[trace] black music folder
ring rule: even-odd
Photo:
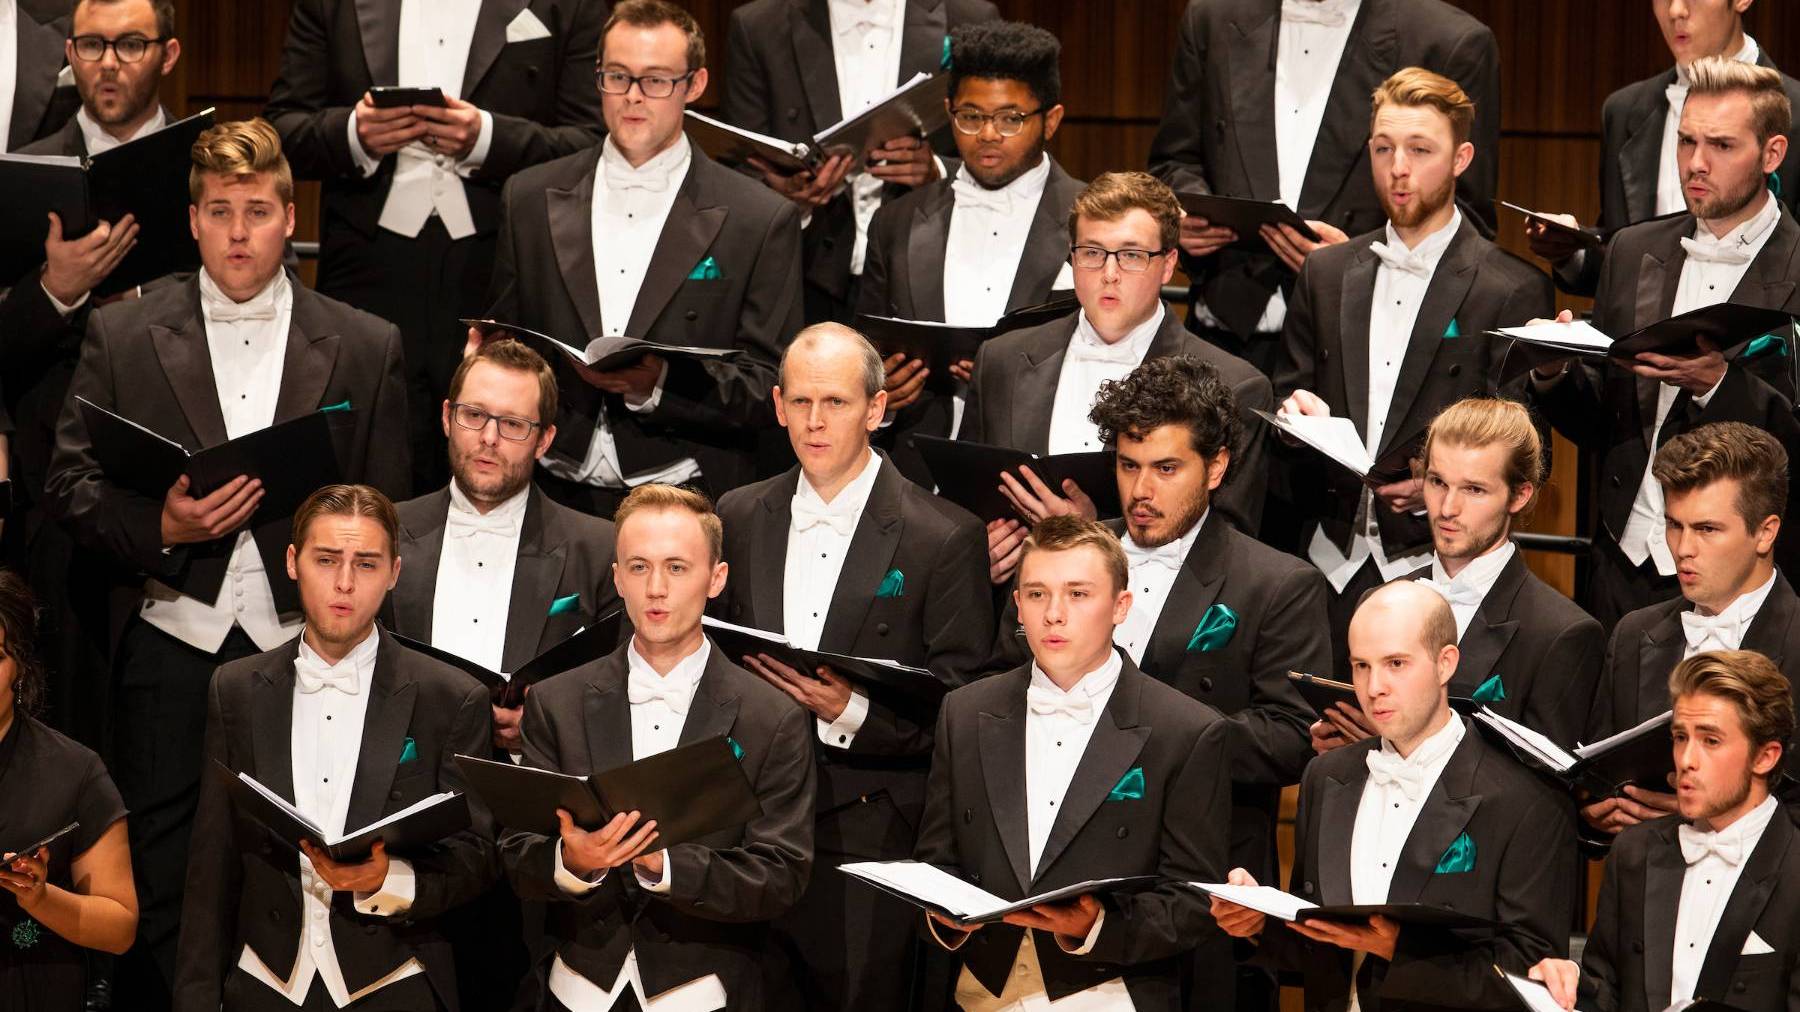
[[[133,421],[76,396],[96,458],[109,481],[156,500],[162,500],[177,477],[185,472],[190,478],[190,494],[201,498],[242,474],[262,481],[264,498],[252,521],[288,516],[318,488],[343,481],[332,434],[332,415],[345,412],[315,411],[190,454],[183,446]]]
[[[1356,474],[1373,487],[1406,480],[1412,477],[1411,459],[1420,453],[1425,434],[1422,430],[1409,438],[1395,441],[1381,457],[1375,458],[1368,453],[1363,438],[1350,418],[1339,416],[1312,416],[1277,414],[1256,409],[1255,413],[1277,431],[1288,435],[1317,451],[1328,459]]]
[[[751,157],[759,158],[778,172],[789,175],[806,170],[814,164],[811,145],[801,142],[790,142],[732,125],[688,108],[685,113],[685,130],[690,140],[716,161],[733,167],[746,166]]]
[[[914,701],[936,705],[953,687],[928,670],[884,659],[860,657],[798,647],[779,634],[734,624],[706,616],[702,620],[705,633],[735,664],[748,655],[765,654],[815,680],[814,669],[821,665],[831,667],[840,674],[866,688],[893,691]]]
[[[947,99],[949,74],[918,74],[875,104],[816,133],[810,143],[786,141],[729,124],[690,110],[686,112],[686,129],[691,141],[719,162],[743,169],[751,155],[762,159],[777,171],[789,174],[817,167],[835,154],[853,155],[852,173],[865,169],[865,152],[904,136],[924,137],[948,125]]]
[[[1039,905],[1065,902],[1082,895],[1132,892],[1150,888],[1162,881],[1158,876],[1130,876],[1088,880],[1012,901],[991,894],[934,865],[910,860],[847,863],[840,866],[838,870],[922,909],[936,912],[962,924],[982,924],[1000,922],[1006,915]]]
[[[933,321],[908,320],[860,313],[856,318],[856,328],[873,343],[884,357],[898,353],[927,363],[930,372],[925,388],[939,394],[953,393],[956,381],[949,370],[958,361],[974,359],[982,343],[1001,334],[1037,325],[1072,314],[1081,308],[1072,294],[1008,313],[991,326],[981,327],[962,326]]]
[[[1674,316],[1623,336],[1614,341],[1606,353],[1612,358],[1629,360],[1641,352],[1652,352],[1675,357],[1692,357],[1700,354],[1698,339],[1704,337],[1729,356],[1738,347],[1766,335],[1788,341],[1793,339],[1794,318],[1781,310],[1767,309],[1726,302],[1705,307]]]
[[[1318,242],[1322,239],[1298,213],[1280,201],[1264,201],[1247,198],[1192,192],[1177,193],[1178,202],[1187,215],[1206,219],[1211,227],[1230,227],[1238,236],[1232,246],[1267,252],[1268,246],[1259,233],[1261,225],[1289,225],[1309,241]]]
[[[1476,725],[1509,749],[1527,765],[1590,797],[1603,798],[1621,794],[1628,784],[1656,791],[1669,791],[1668,775],[1675,771],[1669,727],[1673,716],[1670,710],[1605,739],[1567,751],[1536,730],[1484,708],[1475,715]]]
[[[1286,677],[1316,713],[1323,715],[1326,708],[1335,704],[1345,704],[1351,707],[1359,707],[1353,683],[1290,670]],[[1472,715],[1481,709],[1481,705],[1466,697],[1451,695],[1448,699],[1449,706],[1459,714]]]
[[[299,811],[294,805],[247,774],[233,772],[216,761],[211,762],[211,774],[225,787],[234,805],[298,851],[301,840],[310,840],[335,861],[352,862],[366,858],[378,839],[396,856],[421,850],[471,825],[467,801],[461,792],[441,792],[367,826],[332,835]],[[224,845],[224,841],[209,841],[210,846]]]
[[[37,841],[16,850],[0,850],[0,854],[5,854],[17,857],[34,857],[39,850],[48,846],[79,828],[79,821],[74,821]]]
[[[522,665],[508,676],[449,651],[420,640],[388,631],[402,645],[466,672],[488,688],[494,705],[506,708],[515,708],[523,704],[526,689],[538,682],[610,654],[618,645],[623,610],[615,609],[596,619],[595,623],[564,639]]]
[[[648,355],[705,360],[725,360],[741,355],[740,349],[671,345],[623,336],[602,336],[591,339],[582,347],[573,346],[548,335],[513,324],[490,320],[466,319],[461,322],[480,331],[485,338],[510,336],[528,345],[553,364],[560,358],[601,371],[615,370],[632,365]]]
[[[1212,897],[1245,907],[1284,921],[1324,920],[1349,923],[1362,922],[1373,916],[1382,916],[1405,925],[1446,930],[1490,930],[1500,926],[1492,920],[1429,904],[1405,903],[1339,905],[1321,906],[1270,886],[1244,886],[1221,883],[1189,882],[1190,886]]]
[[[923,458],[940,495],[975,514],[983,523],[1016,516],[1013,506],[999,490],[1001,472],[1011,472],[1018,481],[1025,482],[1017,468],[1028,466],[1055,494],[1062,495],[1061,482],[1070,478],[1093,500],[1100,519],[1112,519],[1123,515],[1114,470],[1114,455],[1110,450],[1042,456],[1017,449],[916,434],[911,441]]]
[[[459,754],[455,758],[472,790],[484,801],[502,827],[554,837],[560,833],[556,809],[566,809],[579,827],[593,831],[621,812],[639,811],[642,822],[653,820],[658,824],[653,849],[667,848],[745,823],[761,815],[761,805],[742,769],[731,739],[715,736],[590,776],[571,776],[547,770]]]
[[[368,89],[372,104],[375,108],[382,109],[417,106],[427,106],[441,108],[447,107],[447,101],[441,88],[435,86],[425,87],[395,86],[375,86]]]
[[[1498,199],[1498,205],[1522,215],[1529,221],[1543,225],[1549,232],[1577,242],[1583,249],[1597,251],[1604,245],[1604,237],[1597,231],[1569,225],[1544,213],[1531,210],[1522,206]]]
[[[102,221],[115,222],[130,213],[140,225],[135,247],[92,292],[97,298],[115,294],[168,274],[198,269],[200,256],[189,225],[191,148],[200,133],[214,124],[214,109],[209,109],[90,157],[0,154],[0,191],[8,195],[0,203],[0,284],[10,284],[45,262],[44,245],[51,210],[60,215],[65,240],[87,235]]]

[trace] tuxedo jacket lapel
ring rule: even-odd
[[[1367,440],[1369,397],[1369,362],[1368,339],[1378,259],[1365,245],[1357,250],[1343,276],[1341,288],[1338,352],[1349,415],[1359,433]],[[1395,402],[1400,400],[1396,389]]]
[[[1680,619],[1680,613],[1692,609],[1690,605],[1670,613],[1666,618],[1647,629],[1641,635],[1638,677],[1637,698],[1646,701],[1668,700],[1668,676],[1684,656],[1686,641]],[[1626,720],[1619,720],[1617,730],[1623,730],[1666,709],[1667,704],[1654,704],[1650,707]]]
[[[506,29],[519,12],[528,6],[529,0],[483,0],[472,37],[460,95],[466,99],[474,92],[506,44]]]
[[[601,333],[601,316],[593,250],[592,205],[595,195],[595,174],[599,169],[601,146],[596,144],[582,160],[585,170],[574,187],[568,189],[550,188],[545,191],[547,223],[559,271],[564,281],[565,289],[585,329],[582,343]]]
[[[1053,284],[1062,264],[1068,260],[1067,217],[1070,201],[1060,198],[1073,182],[1065,171],[1051,158],[1048,179],[1031,223],[1008,297],[1007,308],[1009,312],[1028,307],[1043,300],[1038,290],[1039,279],[1046,279]],[[941,270],[937,272],[941,285]]]
[[[790,24],[796,62],[812,116],[812,127],[815,132],[835,124],[842,118],[830,21],[826,0],[805,0],[793,8]]]
[[[728,211],[725,206],[713,206],[701,186],[701,176],[713,166],[696,146],[692,152],[692,163],[670,210],[639,289],[626,330],[629,336],[644,336],[706,252],[723,227]]]
[[[279,422],[291,420],[318,410],[321,405],[335,365],[340,337],[330,330],[322,314],[318,312],[318,297],[289,276],[293,297],[291,321],[284,356],[283,371],[273,420]]]
[[[1753,851],[1749,855],[1715,929],[1698,977],[1695,994],[1701,996],[1726,994],[1746,941],[1780,880],[1782,868],[1795,832],[1786,807],[1778,807]]]
[[[1748,628],[1744,632],[1740,645],[1742,649],[1755,651],[1764,654],[1780,669],[1784,665],[1788,645],[1794,638],[1793,632],[1796,621],[1800,621],[1800,602],[1788,581],[1777,571],[1775,584]]]
[[[8,150],[14,151],[32,142],[32,134],[44,120],[54,92],[58,72],[64,61],[63,40],[66,34],[54,23],[41,23],[21,6],[15,16],[17,43],[15,86],[9,131]]]
[[[1232,81],[1231,115],[1238,156],[1242,165],[1242,177],[1251,183],[1251,198],[1268,201],[1280,199],[1274,116],[1274,95],[1273,88],[1278,47],[1278,5],[1267,4],[1260,17],[1253,15],[1242,22],[1231,22],[1238,37],[1234,44],[1224,47],[1223,56],[1229,68],[1225,79]]]
[[[1665,319],[1671,315],[1685,253],[1678,245],[1666,260],[1652,252],[1644,252],[1640,264],[1634,309],[1633,329],[1640,329]],[[1644,377],[1634,377],[1642,436],[1652,453],[1656,447],[1656,434],[1655,424],[1661,385],[1659,381]]]
[[[1404,354],[1386,419],[1383,442],[1376,456],[1390,451],[1400,440],[1417,437],[1417,431],[1403,431],[1404,425],[1427,378],[1436,356],[1446,339],[1444,335],[1475,280],[1480,257],[1479,236],[1470,220],[1464,218],[1434,272],[1423,298]]]
[[[697,686],[679,738],[679,745],[686,745],[715,737],[727,736],[733,727],[739,706],[739,699],[726,688],[722,680],[721,668],[731,662],[716,649],[711,649],[705,669]]]
[[[945,316],[943,265],[947,252],[949,227],[954,210],[954,195],[949,186],[932,190],[915,209],[907,243],[906,279],[912,307],[917,319],[940,320]]]
[[[942,69],[947,37],[947,16],[944,0],[915,0],[904,4],[904,23],[902,28],[901,51],[897,77],[893,83],[896,87],[917,73],[936,74]]]
[[[821,649],[851,654],[876,594],[889,570],[904,532],[904,521],[901,510],[902,483],[908,481],[889,461],[882,459],[868,499],[850,543],[836,583],[820,638]]]
[[[1436,871],[1439,861],[1469,823],[1482,801],[1482,795],[1474,793],[1474,777],[1482,757],[1478,731],[1465,727],[1465,734],[1428,796],[1403,847],[1388,890],[1388,902],[1417,902]]]
[[[291,803],[295,801],[292,758],[293,695],[295,682],[294,660],[298,653],[299,641],[298,636],[266,657],[258,673],[266,685],[252,696],[252,757],[254,764],[253,776],[266,787]]]
[[[355,0],[355,7],[362,43],[364,60],[373,86],[390,86],[397,83],[398,40],[401,0]]]
[[[1330,203],[1360,162],[1367,143],[1369,94],[1399,66],[1396,59],[1400,26],[1393,5],[1382,0],[1368,0],[1361,5],[1335,75],[1301,189],[1297,211],[1304,215],[1313,214]]]
[[[1048,438],[1061,370],[1070,339],[1075,331],[1079,314],[1072,314],[1068,319],[1066,331],[1062,326],[1046,331],[1035,346],[1020,349],[1019,373],[1014,377],[1012,445],[1029,452],[1048,453]],[[1009,441],[994,439],[997,444]]]
[[[583,699],[589,763],[589,773],[599,773],[626,765],[633,761],[632,731],[626,687],[629,645],[619,648],[603,661],[591,678]]]
[[[1452,695],[1468,696],[1494,673],[1493,669],[1517,632],[1520,620],[1511,618],[1512,607],[1528,572],[1521,552],[1516,550],[1480,603],[1459,641],[1460,659],[1451,685]]]
[[[1005,706],[996,712],[980,712],[977,727],[978,752],[991,814],[1017,884],[1017,895],[1025,896],[1034,877],[1031,870],[1025,792],[1026,721],[1025,714],[1025,696],[1029,681],[1029,667],[1002,676],[1016,682],[1007,694]]]
[[[412,585],[419,588],[419,592],[403,594],[395,592],[390,597],[396,628],[416,632],[418,639],[429,640],[435,611],[435,589],[445,535],[450,495],[448,486],[432,496],[428,507],[429,523],[417,529],[402,526],[402,555],[405,571],[419,570],[420,574],[430,573],[429,578]]]
[[[1329,775],[1321,778],[1322,795],[1318,802],[1320,809],[1316,824],[1320,838],[1309,842],[1316,865],[1312,869],[1321,905],[1345,905],[1353,902],[1351,843],[1361,798],[1368,779],[1366,760],[1355,764],[1343,781]],[[1364,752],[1372,750],[1364,746]]]
[[[1639,107],[1618,153],[1618,168],[1625,195],[1630,221],[1642,221],[1654,217],[1664,129],[1667,115],[1667,103],[1663,90],[1659,89],[1651,93],[1650,100]],[[1675,80],[1675,71],[1671,69],[1662,82],[1664,87]]]
[[[197,445],[191,448],[196,450],[221,444],[228,439],[212,368],[204,322],[199,303],[198,280],[187,283],[190,288],[189,316],[168,326],[154,323],[149,326],[152,343],[166,379],[175,395]]]
[[[1136,761],[1152,730],[1139,724],[1139,705],[1144,675],[1126,658],[1104,712],[1094,715],[1095,726],[1059,808],[1033,876],[1035,880],[1049,870]],[[1022,779],[1017,789],[1022,792],[1024,783]]]
[[[1231,562],[1223,555],[1231,550],[1222,532],[1223,518],[1208,517],[1177,573],[1143,655],[1142,669],[1148,674],[1175,685],[1194,632],[1207,611],[1217,599]]]
[[[752,533],[751,555],[753,567],[749,573],[737,573],[738,579],[747,579],[754,585],[748,601],[751,619],[746,623],[760,629],[781,633],[785,628],[785,579],[787,546],[792,522],[792,500],[802,473],[796,464],[761,500],[762,511],[758,515]]]
[[[381,638],[371,679],[355,778],[346,817],[345,829],[355,829],[381,818],[404,749],[418,688],[409,675],[400,669],[399,651],[388,635],[378,632]]]
[[[1749,266],[1733,293],[1731,301],[1741,304],[1779,308],[1788,306],[1793,297],[1796,286],[1795,278],[1800,275],[1800,227],[1789,212],[1784,211],[1762,250]]]
[[[1645,988],[1649,1009],[1665,1006],[1671,991],[1673,948],[1680,897],[1686,866],[1678,845],[1676,823],[1672,821],[1658,827],[1656,831],[1661,839],[1646,852],[1645,894],[1642,898],[1645,928],[1644,951]]]
[[[534,484],[529,491],[521,528],[509,601],[502,663],[507,671],[514,671],[538,654],[550,607],[560,582],[566,559],[565,546],[550,533],[545,525],[542,494]]]

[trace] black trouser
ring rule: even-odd
[[[123,632],[115,665],[114,755],[110,771],[129,813],[130,848],[140,913],[135,944],[117,964],[114,993],[135,1012],[167,1008],[173,982],[190,832],[197,803],[203,756],[208,687],[218,665],[261,652],[242,630],[234,626],[217,653],[203,652],[134,617]]]
[[[1681,593],[1676,577],[1658,574],[1653,559],[1634,565],[1610,535],[1602,530],[1593,539],[1586,608],[1600,623],[1609,636],[1619,620],[1632,611],[1671,599]]]
[[[785,954],[792,991],[784,997],[810,1012],[908,1012],[922,1007],[914,996],[918,952],[917,909],[838,871],[838,865],[870,858],[822,852],[815,855],[814,873],[797,905],[770,924],[772,943]],[[772,989],[781,984],[770,980]]]
[[[436,994],[425,974],[419,974],[386,986],[347,1006],[336,1006],[321,978],[314,976],[303,1004],[297,1007],[282,995],[236,966],[235,958],[224,985],[222,1007],[223,1012],[337,1012],[341,1008],[349,1012],[442,1012],[446,1007]],[[486,1010],[465,1006],[465,1012],[486,1012]]]
[[[416,239],[379,229],[367,240],[359,234],[325,236],[319,268],[317,290],[389,321],[401,330],[408,384],[408,408],[415,492],[438,488],[448,480],[448,462],[441,422],[441,406],[466,342],[467,330],[459,320],[486,316],[496,237],[492,232],[453,241],[436,215],[429,218]]]

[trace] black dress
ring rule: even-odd
[[[77,820],[79,827],[50,846],[49,882],[65,889],[72,889],[72,861],[89,849],[127,812],[121,798],[97,754],[27,715],[18,714],[0,742],[0,852],[22,848]],[[78,1012],[84,1004],[84,950],[26,916],[11,893],[0,891],[0,1012]]]

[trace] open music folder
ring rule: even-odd
[[[1280,201],[1263,201],[1247,198],[1196,192],[1184,192],[1176,195],[1182,209],[1188,215],[1206,219],[1210,227],[1229,227],[1236,233],[1237,238],[1231,246],[1262,251],[1269,249],[1260,235],[1262,225],[1288,225],[1309,241],[1318,242],[1322,239],[1296,211]]]
[[[309,840],[338,862],[354,862],[367,857],[377,839],[383,842],[389,852],[400,854],[423,849],[471,825],[467,802],[462,792],[440,792],[366,826],[339,833],[329,833],[285,799],[246,773],[235,773],[216,761],[211,763],[212,775],[224,785],[235,806],[297,850],[302,840]],[[205,845],[222,846],[226,841],[210,841]]]
[[[1000,898],[933,865],[910,860],[846,863],[837,869],[922,909],[936,912],[964,924],[982,924],[998,922],[1009,914],[1039,905],[1069,901],[1080,895],[1141,890],[1162,881],[1156,876],[1131,876],[1089,880],[1012,901]]]
[[[409,648],[455,667],[474,677],[489,689],[494,705],[511,709],[522,705],[526,689],[538,682],[605,656],[618,646],[623,610],[615,609],[588,626],[554,645],[508,674],[493,670],[452,652],[419,640],[388,631],[394,639]]]
[[[1353,683],[1302,672],[1288,671],[1287,677],[1304,699],[1312,706],[1316,713],[1323,714],[1325,709],[1335,704],[1341,704],[1360,708]],[[1448,697],[1449,706],[1458,713],[1472,716],[1482,705],[1466,697],[1452,695]]]
[[[927,390],[941,394],[953,393],[956,381],[950,370],[955,362],[974,359],[982,343],[1002,334],[1048,322],[1072,314],[1080,308],[1077,300],[1070,294],[1033,306],[1023,307],[1003,316],[992,325],[983,327],[955,325],[934,321],[911,320],[860,313],[856,318],[856,328],[874,344],[884,358],[894,354],[925,361],[930,372],[925,385]]]
[[[820,666],[828,666],[845,677],[867,688],[892,691],[916,701],[935,704],[954,687],[927,670],[886,659],[853,656],[798,647],[779,634],[731,623],[703,615],[702,624],[706,634],[733,662],[741,664],[743,657],[764,654],[793,668],[804,676],[818,680],[813,671]]]
[[[740,349],[671,345],[623,336],[601,336],[590,339],[580,348],[556,338],[515,324],[485,319],[463,319],[462,323],[479,331],[485,338],[512,337],[530,346],[548,361],[555,362],[560,358],[601,371],[615,370],[632,365],[649,355],[700,360],[725,360],[741,355]]]
[[[1002,472],[1009,472],[1029,489],[1018,469],[1026,466],[1056,494],[1063,495],[1062,481],[1073,480],[1094,503],[1100,520],[1119,517],[1122,511],[1114,469],[1114,454],[1110,451],[1041,455],[1006,447],[925,435],[911,436],[912,445],[920,452],[940,496],[970,511],[984,522],[1016,517],[1016,511],[1000,490]]]
[[[1284,921],[1326,920],[1340,922],[1365,922],[1369,917],[1379,915],[1406,925],[1442,929],[1493,929],[1499,925],[1488,919],[1429,904],[1407,903],[1340,905],[1322,906],[1270,886],[1244,886],[1221,883],[1190,882],[1190,886],[1210,896],[1245,907]]]
[[[817,132],[809,142],[792,142],[732,125],[689,109],[686,113],[686,130],[691,140],[716,161],[742,169],[751,155],[760,158],[777,171],[788,174],[815,168],[836,154],[852,155],[851,173],[864,170],[866,152],[902,137],[925,137],[947,125],[948,74],[930,75],[920,72],[869,107]]]
[[[1253,409],[1269,425],[1317,451],[1333,462],[1354,473],[1373,487],[1409,479],[1412,475],[1410,459],[1418,453],[1423,439],[1422,431],[1415,438],[1396,441],[1386,454],[1378,459],[1369,454],[1362,436],[1350,418],[1341,416],[1316,416],[1279,414]]]
[[[1622,793],[1625,786],[1633,784],[1657,791],[1669,791],[1667,776],[1675,770],[1670,732],[1671,710],[1596,742],[1567,751],[1539,731],[1483,708],[1474,715],[1477,726],[1485,729],[1529,766],[1550,775],[1562,783],[1599,799]]]

